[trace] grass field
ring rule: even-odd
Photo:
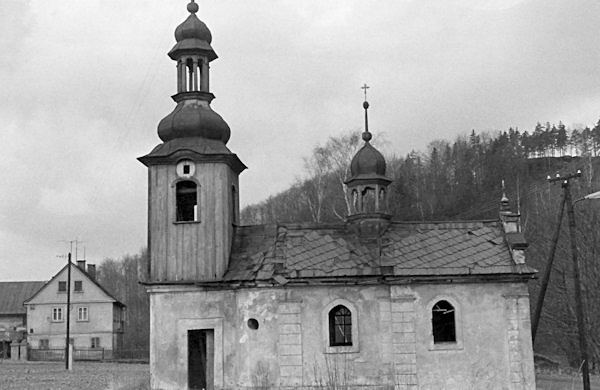
[[[5,390],[143,390],[149,389],[149,369],[147,364],[92,363],[76,362],[72,371],[66,371],[62,362],[39,362],[15,363],[0,360],[0,389]],[[537,374],[537,390],[579,390],[583,388],[580,376],[560,376],[545,374]],[[592,383],[592,389],[600,390],[600,380],[593,378]]]

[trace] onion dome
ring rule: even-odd
[[[231,132],[229,126],[221,116],[212,110],[208,104],[200,100],[185,100],[178,103],[177,107],[169,115],[162,119],[158,126],[158,135],[163,142],[167,142],[179,138],[201,137],[201,138],[220,141],[226,144],[230,137]]]
[[[386,163],[382,154],[367,141],[371,138],[371,133],[365,132],[363,135],[363,140],[365,140],[365,144],[356,154],[353,158],[350,165],[350,171],[352,179],[378,178],[385,177],[386,169]]]
[[[347,183],[357,180],[374,180],[382,179],[389,182],[390,180],[385,176],[386,170],[386,161],[382,154],[369,143],[373,136],[368,129],[367,109],[369,108],[369,103],[366,101],[362,104],[365,111],[365,131],[362,135],[362,139],[365,141],[365,145],[359,150],[353,158],[350,165],[350,178]]]
[[[212,61],[218,57],[211,46],[212,39],[212,35],[205,23],[198,19],[196,15],[199,8],[197,4],[193,0],[187,5],[187,9],[190,13],[187,19],[176,28],[175,33],[176,44],[168,54],[173,60],[177,60],[182,54],[203,53],[208,57],[209,61]]]
[[[210,44],[212,40],[212,36],[208,28],[203,22],[199,20],[196,14],[199,8],[197,4],[193,1],[187,5],[187,9],[190,13],[188,18],[176,28],[175,33],[176,42],[179,42],[185,39],[199,39]]]

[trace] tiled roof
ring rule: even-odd
[[[24,301],[30,298],[40,290],[44,286],[45,282],[37,281],[27,281],[25,282],[0,282],[0,314],[25,314],[26,312],[25,308],[23,305]]]
[[[392,222],[380,239],[358,238],[350,223],[326,224],[291,224],[238,227],[228,270],[223,281],[239,281],[274,280],[281,284],[297,278],[374,276],[379,275],[407,277],[415,276],[532,274],[537,271],[524,264],[517,264],[513,259],[500,222],[496,221],[477,221],[473,222],[423,223]]]

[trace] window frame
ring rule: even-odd
[[[89,322],[89,310],[87,306],[79,306],[77,309],[77,322]],[[80,315],[85,312],[85,316]],[[81,318],[84,317],[86,318]]]
[[[427,321],[429,332],[429,350],[463,350],[462,324],[462,313],[461,308],[457,300],[453,297],[445,295],[441,295],[430,301],[427,307]],[[433,323],[433,308],[441,301],[445,301],[454,307],[454,319],[455,341],[434,342]]]
[[[83,281],[81,280],[75,280],[74,283],[73,288],[73,292],[82,293],[83,291]],[[78,283],[80,288],[78,289],[77,290]]]
[[[200,197],[201,185],[192,177],[184,177],[175,181],[172,186],[174,193],[173,199],[174,205],[173,209],[174,211],[173,220],[175,224],[187,224],[200,223],[201,221],[200,203],[201,199]],[[195,208],[193,212],[193,219],[188,220],[186,219],[179,219],[179,197],[178,188],[181,184],[186,182],[193,183],[195,186]]]
[[[67,282],[65,281],[58,281],[58,293],[66,293],[67,291]],[[62,289],[60,288],[63,287]]]
[[[61,307],[52,307],[51,312],[51,322],[57,323],[64,322],[64,317],[63,308]]]
[[[39,349],[46,350],[50,349],[49,348],[49,339],[45,338],[43,338],[39,340]]]
[[[322,319],[321,323],[322,329],[322,341],[324,353],[329,354],[358,353],[360,349],[359,317],[358,312],[354,304],[344,299],[335,299],[325,306],[322,312]],[[351,327],[352,345],[331,345],[330,320],[330,312],[339,306],[343,306],[350,311]]]
[[[90,344],[90,348],[93,349],[100,349],[101,347],[101,341],[100,337],[91,337]]]
[[[352,313],[345,305],[338,305],[331,309],[328,314],[329,320],[329,344],[331,347],[348,346],[353,346],[352,323]],[[341,328],[343,341],[337,341],[338,332],[336,330]],[[346,337],[346,333],[349,333],[349,337]]]

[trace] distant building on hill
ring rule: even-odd
[[[25,281],[23,282],[0,282],[0,359],[11,358],[11,343],[20,342],[26,339],[27,333],[27,319],[25,306],[23,304],[27,299],[31,297],[46,283],[42,281]]]
[[[209,63],[218,57],[211,46],[212,36],[206,25],[197,18],[198,6],[192,1],[187,8],[191,14],[175,31],[176,44],[168,54],[177,64],[177,107],[157,125],[161,143],[139,160],[148,167],[149,260],[145,282],[150,295],[150,365],[152,389],[307,389],[317,385],[321,388],[468,389],[535,389],[527,283],[536,271],[525,264],[524,250],[527,246],[519,227],[518,215],[511,213],[508,199],[503,196],[498,220],[421,223],[395,221],[388,212],[389,179],[386,175],[386,160],[370,143],[366,100],[364,143],[349,165],[351,174],[346,184],[354,204],[345,222],[239,226],[239,174],[247,167],[225,146],[231,134],[228,124],[209,106],[214,97],[209,88]],[[260,148],[260,140],[248,147]]]
[[[97,282],[95,265],[89,265],[86,272],[85,261],[78,261],[76,265],[71,263],[71,283],[70,338],[75,350],[88,351],[90,358],[99,357],[110,357],[114,351],[122,349],[124,329],[124,311],[125,305],[116,299]],[[66,264],[56,275],[24,303],[27,310],[27,338],[33,359],[50,359],[61,356],[66,344],[67,288],[68,268]]]

